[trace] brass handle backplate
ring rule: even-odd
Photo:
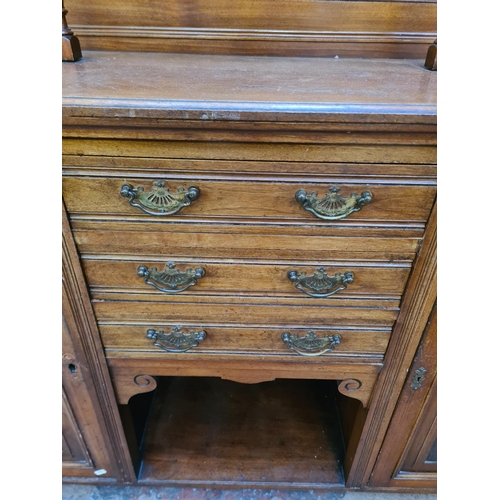
[[[157,331],[153,329],[148,329],[146,333],[146,338],[153,340],[153,345],[158,347],[167,352],[178,353],[186,352],[190,349],[199,345],[199,342],[203,341],[206,337],[206,332],[202,330],[198,331],[189,331],[189,333],[183,333],[178,326],[174,326],[170,333],[166,333],[161,330]]]
[[[305,210],[309,211],[318,218],[326,220],[335,220],[342,219],[348,216],[352,213],[361,210],[363,206],[372,201],[372,193],[369,191],[363,191],[360,196],[352,192],[349,198],[345,198],[338,194],[340,189],[334,185],[323,198],[318,198],[317,192],[312,192],[308,195],[305,190],[301,189],[297,191],[295,196],[296,200]]]
[[[299,338],[297,334],[291,334],[287,332],[282,334],[282,339],[285,344],[300,355],[307,356],[318,356],[335,348],[335,346],[340,345],[341,337],[339,334],[330,335],[326,335],[322,338],[317,337],[315,331],[309,331],[305,336]]]
[[[343,274],[337,273],[333,276],[329,276],[324,270],[324,268],[318,268],[316,272],[314,272],[312,276],[307,276],[304,271],[299,272],[292,270],[288,272],[288,278],[294,283],[296,288],[302,291],[311,297],[320,298],[327,297],[336,293],[341,290],[345,289],[347,285],[354,282],[354,275],[352,272],[348,271]]]
[[[124,184],[121,188],[120,194],[124,197],[128,198],[131,206],[139,208],[144,212],[151,215],[167,216],[175,214],[185,207],[189,205],[200,196],[200,191],[198,187],[194,186],[188,187],[186,191],[183,187],[178,187],[177,192],[171,192],[165,187],[165,183],[161,182],[155,182],[152,187],[151,191],[145,191],[141,185],[135,188],[128,184]]]
[[[187,267],[183,273],[176,268],[174,263],[170,262],[165,267],[163,271],[157,271],[156,267],[149,268],[144,265],[139,266],[137,270],[138,276],[144,278],[145,283],[152,286],[158,290],[167,293],[179,293],[192,286],[197,284],[198,279],[202,278],[205,274],[205,270],[200,267],[193,269]]]

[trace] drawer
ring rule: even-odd
[[[386,349],[390,335],[390,329],[316,328],[313,334],[308,333],[312,330],[302,328],[234,327],[208,324],[201,327],[191,324],[181,326],[155,322],[148,326],[130,325],[111,325],[103,324],[99,327],[103,344],[107,354],[115,357],[121,353],[130,355],[162,357],[167,360],[174,356],[223,354],[228,355],[288,355],[300,358],[314,354],[322,357],[371,356],[382,356]],[[282,336],[289,332],[292,341],[285,342]],[[198,335],[202,330],[204,334]]]
[[[383,261],[389,263],[401,261],[412,262],[421,241],[423,230],[402,229],[352,228],[339,227],[333,231],[316,226],[310,235],[311,227],[285,227],[227,224],[210,224],[198,225],[164,221],[154,223],[90,220],[74,220],[72,224],[74,239],[83,258],[90,256],[133,256],[143,258],[163,259],[166,254],[169,259],[238,259],[276,261],[281,263],[289,261],[297,262],[308,261],[322,265],[336,260],[349,261]]]
[[[344,296],[401,297],[411,269],[410,263],[390,264],[363,262],[328,264],[319,269],[319,266],[306,263],[253,263],[177,260],[168,267],[166,259],[141,259],[125,260],[90,258],[83,258],[82,263],[91,292],[123,292],[139,294],[155,293],[164,296],[167,301],[173,293],[180,295],[191,294],[217,294],[297,296],[304,297],[308,295]],[[199,278],[194,276],[196,268],[203,271],[198,273]],[[296,271],[295,275],[288,275],[292,271]],[[305,273],[304,278],[300,277],[301,273]],[[338,273],[340,277],[334,277]]]
[[[331,328],[341,326],[386,327],[391,329],[399,311],[397,300],[344,299],[340,297],[328,300],[314,299],[298,299],[255,297],[240,298],[219,296],[185,297],[178,295],[172,296],[167,303],[162,296],[160,300],[137,300],[136,296],[122,294],[113,296],[107,300],[102,296],[93,297],[93,309],[98,322],[102,324],[134,324],[148,327],[156,322],[168,322],[172,324],[189,324],[201,327],[205,324],[246,327],[247,326],[297,328],[295,327],[312,328],[316,327]]]
[[[88,158],[109,157],[113,158],[113,166],[132,157],[134,162],[154,159],[152,168],[163,160],[167,161],[181,159],[200,161],[209,160],[220,162],[236,161],[261,162],[285,162],[305,165],[306,170],[308,163],[346,162],[352,165],[356,163],[404,164],[437,164],[437,152],[435,134],[423,144],[411,144],[404,134],[399,133],[386,135],[379,144],[375,144],[374,134],[341,134],[342,143],[320,144],[310,140],[305,143],[286,143],[290,135],[267,133],[262,143],[262,135],[249,132],[254,142],[246,142],[226,140],[214,141],[214,129],[206,132],[211,136],[207,141],[186,140],[186,130],[180,130],[177,134],[182,136],[182,140],[147,140],[109,139],[103,138],[95,139],[68,137],[63,138],[63,153],[68,159],[65,163],[70,163],[71,157],[84,157]],[[335,142],[340,139],[339,135],[331,132],[323,133],[314,141]],[[156,135],[161,134],[161,129],[155,131]],[[310,129],[312,124],[306,124],[306,128]],[[309,171],[314,174],[314,167]],[[359,144],[364,139],[365,144]],[[214,168],[221,168],[214,164]]]
[[[73,177],[66,176],[63,181],[63,196],[70,216],[89,214],[100,216],[118,216],[132,218],[192,221],[205,221],[222,220],[272,223],[276,224],[289,223],[315,225],[330,224],[333,231],[339,221],[345,224],[376,224],[425,223],[434,202],[436,191],[435,186],[421,185],[395,185],[363,183],[333,183],[318,179],[312,181],[308,179],[294,180],[284,179],[266,180],[246,179],[234,180],[200,177],[180,179]],[[198,189],[189,191],[191,185]],[[185,193],[177,192],[181,187]],[[332,217],[339,219],[325,220]]]

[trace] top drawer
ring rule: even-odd
[[[212,220],[224,218],[254,221],[260,219],[273,223],[327,223],[339,220],[362,224],[368,222],[375,224],[400,223],[425,223],[432,207],[436,193],[435,186],[417,185],[390,185],[366,183],[327,183],[322,179],[301,179],[277,178],[270,180],[263,178],[252,178],[248,179],[207,176],[181,178],[169,177],[167,182],[159,179],[126,177],[120,178],[89,177],[65,177],[63,183],[63,194],[67,209],[71,214],[114,215],[129,217],[163,218],[168,219],[173,217],[196,221],[200,219]]]

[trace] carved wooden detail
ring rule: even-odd
[[[296,378],[338,380],[338,390],[344,395],[361,401],[364,407],[368,406],[373,387],[375,383],[380,366],[374,365],[367,365],[363,367],[340,364],[310,364],[306,363],[296,364],[273,362],[254,363],[241,368],[241,361],[212,361],[210,366],[193,364],[193,361],[179,356],[169,357],[167,364],[161,359],[138,359],[133,361],[129,359],[109,358],[110,370],[119,404],[127,404],[132,396],[145,392],[150,392],[156,388],[156,380],[152,377],[161,376],[176,376],[179,372],[186,376],[204,376],[215,377],[240,383],[253,384],[287,378]],[[350,376],[346,377],[347,372]],[[143,373],[147,371],[148,375]]]
[[[132,396],[142,393],[150,392],[156,389],[157,385],[156,381],[152,376],[145,374],[115,374],[113,376],[113,383],[117,400],[119,404],[127,404]]]
[[[338,389],[340,393],[346,396],[351,398],[358,399],[364,405],[362,406],[366,408],[368,405],[374,384],[376,380],[375,378],[367,378],[362,381],[357,378],[346,378],[338,383]]]
[[[72,31],[69,27],[66,20],[66,15],[68,11],[64,6],[64,2],[62,2],[62,61],[76,61],[82,58],[82,55],[79,41]]]

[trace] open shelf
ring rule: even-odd
[[[139,481],[194,485],[279,486],[303,488],[344,487],[344,477],[341,464],[344,453],[344,446],[336,409],[334,381],[295,380],[279,380],[252,385],[240,384],[215,378],[176,377],[160,379],[155,401],[145,435],[143,462]]]

